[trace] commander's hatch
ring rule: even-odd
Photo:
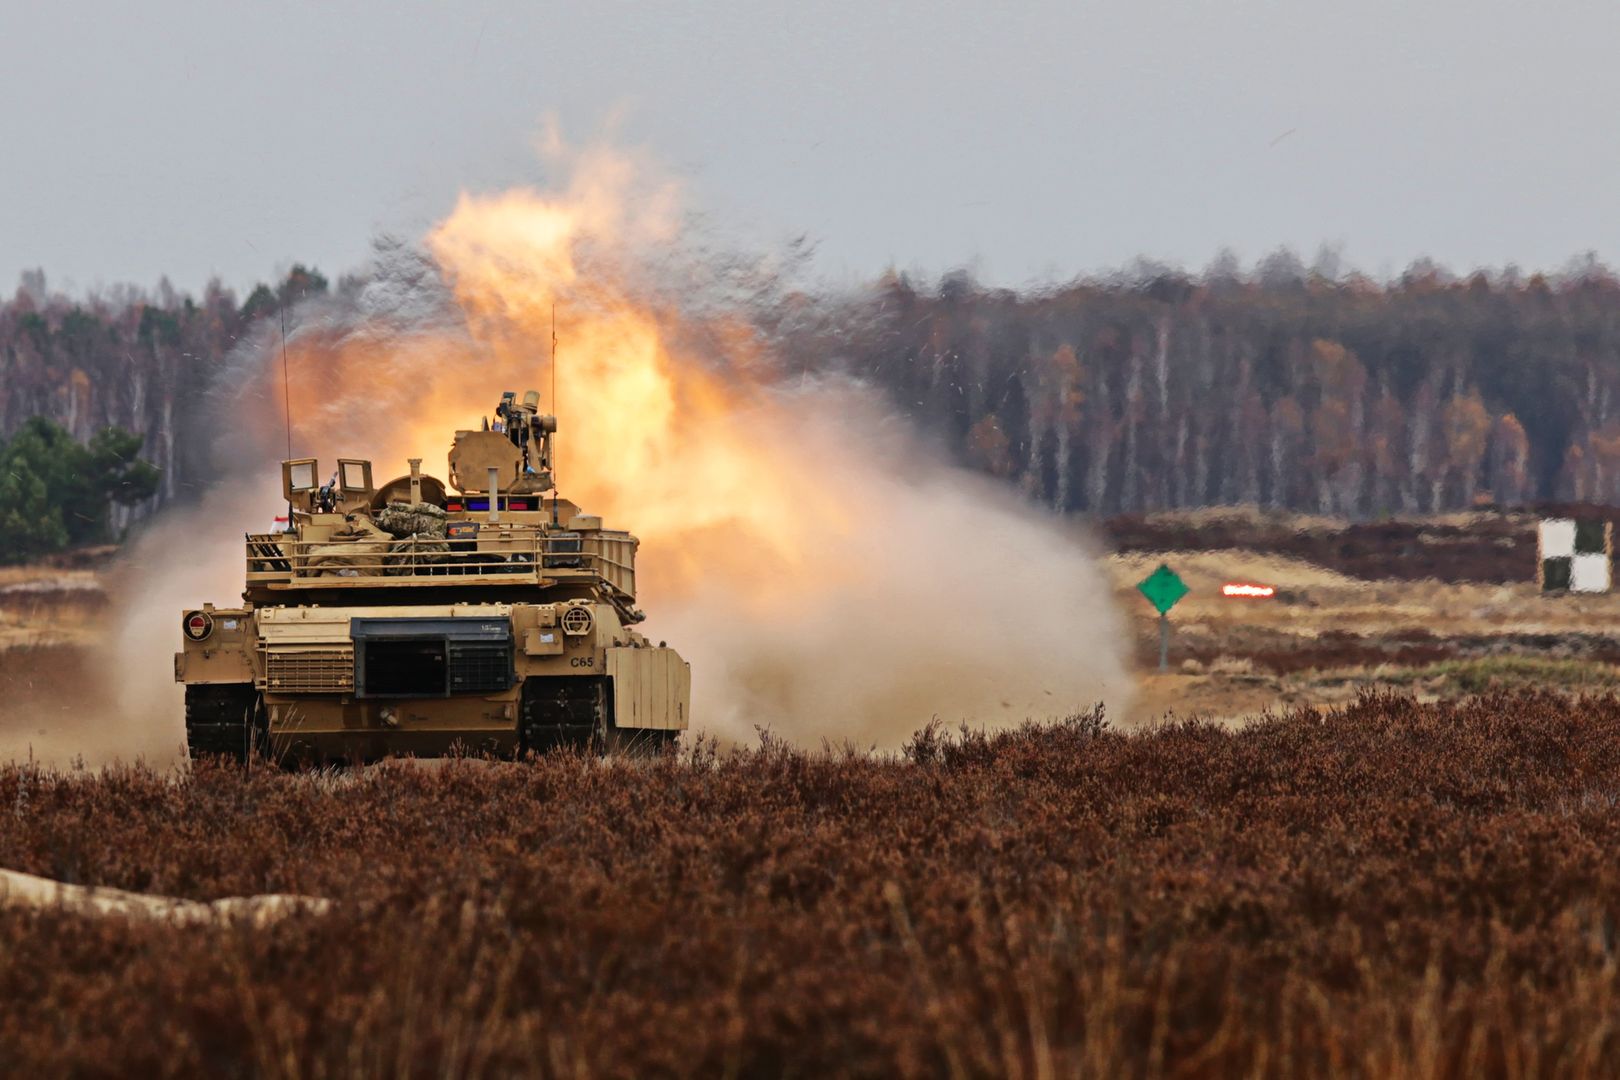
[[[293,507],[307,512],[311,509],[312,495],[320,487],[318,460],[314,458],[284,460],[282,464],[284,499]]]
[[[373,485],[371,464],[369,460],[339,458],[338,463],[338,473],[340,489],[345,498],[360,495],[369,496],[374,490]]]
[[[370,504],[375,490],[372,478],[372,466],[370,460],[339,458],[337,472],[339,509],[344,513],[366,510]]]

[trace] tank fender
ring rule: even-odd
[[[254,679],[253,656],[257,633],[252,611],[244,608],[217,609],[211,604],[184,612],[181,619],[182,648],[174,657],[175,682],[189,684],[253,683]]]

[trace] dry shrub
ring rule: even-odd
[[[645,764],[599,763],[563,754],[513,766],[474,761],[305,776],[204,767],[178,780],[138,769],[67,775],[20,767],[0,770],[0,865],[68,880],[203,899],[271,891],[333,897],[337,911],[261,929],[192,930],[51,912],[0,912],[0,1038],[9,1070],[26,1075],[824,1075],[1612,1075],[1619,1069],[1617,927],[1620,923],[1620,700],[1520,693],[1426,706],[1396,695],[1366,696],[1344,711],[1268,717],[1236,732],[1192,722],[1121,734],[1099,714],[992,735],[929,726],[895,759],[833,749],[810,755],[769,740],[756,751],[718,755],[711,744]]]
[[[1249,657],[1236,657],[1223,655],[1216,658],[1208,667],[1211,674],[1231,676],[1243,676],[1252,675],[1255,670],[1255,665]]]

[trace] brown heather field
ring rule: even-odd
[[[200,899],[277,891],[333,898],[335,909],[270,925],[183,927],[47,910],[0,912],[0,1046],[8,1074],[24,1075],[1057,1076],[1615,1076],[1620,1066],[1620,699],[1522,693],[1435,704],[1372,694],[1339,711],[1263,718],[1239,730],[1190,722],[1123,734],[1090,717],[988,737],[924,732],[901,758],[777,747],[604,765],[565,755],[524,763],[389,764],[337,775],[202,768],[180,779],[139,771],[68,774],[0,769],[0,866],[71,881]]]

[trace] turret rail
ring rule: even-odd
[[[370,536],[304,541],[287,534],[250,534],[245,537],[247,584],[275,588],[335,588],[359,585],[422,585],[426,584],[535,585],[564,580],[596,579],[628,596],[634,596],[634,539],[626,534],[550,535],[537,532],[515,532],[491,538],[486,535],[467,539],[413,537],[402,539]]]

